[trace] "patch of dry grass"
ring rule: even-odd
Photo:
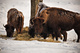
[[[29,40],[30,39],[30,35],[29,37],[28,33],[23,33],[25,34],[18,34],[15,38],[14,40]]]
[[[5,35],[0,35],[0,38],[7,40],[7,39],[10,38]]]
[[[43,39],[42,37],[39,38],[35,36],[34,39],[33,37],[32,39],[28,33],[28,27],[24,27],[26,28],[23,28],[23,30],[21,34],[17,34],[16,30],[13,35],[13,37],[15,37],[14,41],[15,40],[21,40],[19,41],[23,40],[28,41],[36,40],[46,42],[55,42],[60,43],[60,41],[55,41],[52,39],[52,35],[50,35],[47,39]],[[9,38],[5,36],[7,35],[0,35],[0,38],[5,38],[3,39]]]
[[[28,33],[28,27],[27,27],[23,28],[23,29],[21,34],[17,34],[16,31],[13,36],[16,38],[13,40],[29,40],[30,39],[30,35]]]
[[[8,36],[4,35],[0,35],[0,38],[4,37],[3,38]]]

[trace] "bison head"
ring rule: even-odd
[[[35,18],[31,21],[33,21],[33,23],[36,35],[37,34],[41,34],[43,31],[43,25],[44,19],[40,18]]]
[[[7,31],[7,37],[12,37],[14,32],[14,27],[8,24],[4,26],[3,24],[3,26],[5,27],[6,33]]]

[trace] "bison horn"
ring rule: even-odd
[[[30,21],[30,22],[33,26],[33,19],[35,18],[31,18]]]
[[[5,27],[4,23],[3,26]]]

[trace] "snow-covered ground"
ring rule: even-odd
[[[70,42],[54,43],[52,42],[42,42],[34,40],[32,41],[19,41],[8,39],[7,40],[3,39],[0,38],[0,53],[80,53],[80,43]]]
[[[12,40],[12,38],[6,39],[4,39],[0,38],[0,53],[80,53],[80,43],[73,42],[73,40],[76,41],[77,37],[76,32],[75,34],[74,30],[70,30],[72,31],[68,31],[68,39],[67,37],[68,41],[66,42],[58,43],[46,42],[34,41],[36,40],[32,41],[20,41]],[[29,26],[29,22],[30,16],[31,10],[30,12],[31,7],[30,4],[31,6],[30,0],[0,0],[0,34],[4,34],[2,35],[6,34],[5,31],[4,26],[3,28],[3,24],[6,24],[7,22],[7,11],[11,8],[16,8],[20,11],[23,12],[24,16],[24,27],[27,26]],[[63,9],[70,10],[71,11],[80,13],[80,0],[43,0],[43,3],[47,5],[47,6],[54,7],[65,8]]]

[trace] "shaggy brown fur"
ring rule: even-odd
[[[55,32],[55,35],[58,36],[60,36],[60,28],[62,32],[63,30],[65,35],[66,34],[65,31],[70,31],[68,30],[74,29],[78,36],[77,42],[79,42],[80,36],[80,14],[66,10],[65,10],[61,8],[56,8],[52,7],[54,8],[48,8],[44,10],[40,13],[40,16],[38,18],[39,21],[38,22],[40,21],[41,23],[40,24],[36,24],[35,28],[37,25],[37,33],[41,33],[43,31],[48,32],[46,31],[50,32],[48,31],[52,32]],[[67,38],[67,36],[64,37]],[[35,21],[33,22],[36,23]],[[55,38],[58,39],[57,37]],[[33,19],[35,20],[37,19]],[[42,19],[41,20],[41,18],[42,18]],[[44,19],[43,20],[43,18],[44,18]],[[44,22],[41,22],[42,21]],[[43,29],[43,30],[42,31],[42,29]]]
[[[65,33],[66,33],[65,35],[63,30],[62,32],[60,28],[59,30],[60,34],[60,36],[56,36],[55,34],[56,33],[51,30],[53,29],[51,29],[46,26],[44,27],[45,26],[41,26],[45,24],[43,22],[45,21],[41,18],[34,18],[36,19],[32,20],[34,25],[35,33],[35,34],[39,34],[43,37],[44,37],[45,40],[47,36],[48,38],[49,34],[52,34],[52,38],[57,37],[57,38],[60,37],[62,39],[61,33],[62,34],[64,35],[64,40],[65,41],[68,39],[66,38],[65,37],[66,36],[67,36],[66,30]],[[40,27],[40,28],[39,29],[39,27]],[[46,27],[47,27],[47,28],[46,29]]]
[[[16,28],[17,33],[21,33],[22,31],[23,26],[24,22],[24,17],[22,13],[23,12],[21,12],[14,8],[12,8],[8,11],[7,18],[7,23],[4,27],[6,28],[7,36],[9,36],[9,37],[13,35],[14,29]]]
[[[32,38],[33,36],[34,38],[35,34],[34,31],[35,33],[34,26],[32,20],[40,15],[41,11],[49,7],[47,6],[41,2],[40,1],[38,5],[36,5],[36,13],[35,17],[31,18],[30,20],[29,33]]]

